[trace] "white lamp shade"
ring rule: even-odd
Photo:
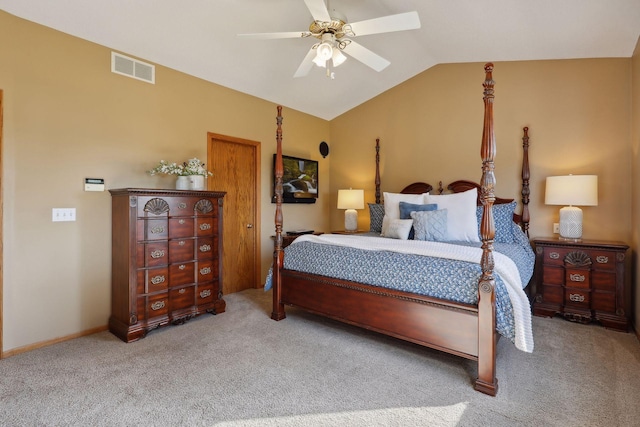
[[[557,176],[547,177],[546,181],[545,198],[545,204],[549,205],[578,206],[597,206],[598,202],[597,191],[597,175],[568,175],[564,176]]]
[[[340,50],[336,48],[336,49],[333,50],[332,58],[333,66],[337,67],[343,63],[347,58]]]
[[[338,194],[337,209],[364,209],[364,190],[360,189],[347,189],[343,190],[338,190]]]

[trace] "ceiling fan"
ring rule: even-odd
[[[330,13],[323,0],[304,0],[314,20],[310,25],[308,31],[265,33],[238,34],[239,37],[254,39],[302,38],[313,37],[320,40],[311,47],[304,59],[295,73],[294,77],[306,76],[312,68],[314,63],[320,67],[326,67],[327,61],[331,60],[334,67],[340,66],[347,58],[343,52],[379,72],[389,65],[389,61],[354,41],[350,38],[359,36],[415,29],[420,28],[420,21],[416,11],[392,15],[347,24],[347,19],[334,10]]]

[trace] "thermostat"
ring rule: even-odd
[[[105,190],[104,179],[100,178],[85,178],[84,183],[84,190],[87,191],[103,191]]]

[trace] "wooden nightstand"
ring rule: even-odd
[[[625,261],[628,245],[621,242],[597,241],[584,240],[579,242],[562,241],[556,238],[538,238],[533,240],[536,254],[533,311],[534,315],[551,317],[559,313],[569,320],[587,323],[596,320],[606,327],[622,331],[629,331],[630,297],[625,287]]]
[[[291,235],[284,233],[282,235],[283,242],[282,243],[282,247],[283,249],[290,245],[296,238],[300,236],[301,235]],[[322,232],[313,232],[308,234],[318,235],[325,234]],[[271,239],[274,240],[274,248],[275,246],[275,236],[271,236]]]

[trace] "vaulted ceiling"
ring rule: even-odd
[[[326,69],[314,66],[306,77],[293,78],[294,73],[317,38],[247,40],[236,36],[243,33],[306,31],[313,20],[304,0],[108,0],[0,0],[0,9],[17,16],[93,42],[141,59],[172,68],[193,76],[329,120],[439,63],[587,58],[628,57],[632,55],[640,34],[640,0],[327,0],[329,10],[337,10],[349,23],[416,10],[422,25],[419,29],[358,37],[356,42],[392,62],[385,70],[377,72],[351,57],[343,64],[332,70],[334,79],[327,76]]]

